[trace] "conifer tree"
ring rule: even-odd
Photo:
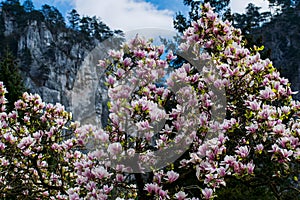
[[[12,54],[8,49],[6,49],[3,56],[1,57],[0,64],[0,81],[2,81],[6,87],[8,91],[8,93],[6,97],[8,101],[7,108],[9,110],[13,110],[14,108],[14,102],[18,100],[26,90],[21,77],[16,60]]]
[[[74,9],[72,9],[68,14],[67,18],[70,24],[70,27],[74,30],[78,30],[79,28],[80,16],[76,10]]]
[[[23,4],[24,9],[26,12],[30,12],[34,10],[34,6],[32,0],[25,0]]]

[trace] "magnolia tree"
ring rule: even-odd
[[[128,43],[123,43],[121,50],[112,50],[108,59],[100,61],[100,66],[106,69],[108,93],[110,100],[108,104],[110,113],[108,125],[102,129],[71,122],[71,116],[62,106],[43,103],[39,96],[25,93],[22,99],[16,102],[14,111],[6,113],[5,87],[0,83],[1,124],[0,145],[0,199],[24,198],[49,199],[205,199],[212,199],[233,180],[251,187],[263,186],[269,188],[270,194],[279,199],[288,190],[299,196],[300,126],[298,118],[300,104],[292,99],[292,93],[287,80],[281,77],[270,61],[260,59],[259,48],[248,49],[244,48],[241,32],[228,22],[221,21],[208,4],[202,5],[202,17],[185,31],[177,54],[185,59],[185,63],[179,68],[166,75],[166,73],[175,57],[171,52],[165,55],[163,46],[156,46],[149,40],[137,37]]]

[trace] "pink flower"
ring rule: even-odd
[[[270,152],[276,153],[280,151],[280,149],[278,145],[277,144],[273,144],[272,146],[272,150],[267,151]]]
[[[261,101],[257,102],[257,100],[255,100],[250,102],[249,101],[249,106],[248,106],[251,110],[256,111],[258,111],[260,109]]]
[[[213,196],[213,190],[209,188],[204,188],[206,189],[202,189],[202,193],[205,199],[211,199]]]
[[[104,193],[106,194],[110,193],[113,188],[113,186],[108,187],[110,186],[107,185],[104,185],[103,188]]]
[[[117,174],[116,177],[116,181],[119,182],[123,182],[124,180],[124,176],[121,174]]]
[[[253,69],[254,73],[257,73],[263,70],[264,69],[264,65],[260,63],[256,63],[252,66],[252,71]]]
[[[95,139],[99,139],[100,141],[104,143],[107,142],[108,142],[109,138],[109,136],[106,132],[101,129],[101,130],[96,131],[95,135]]]
[[[285,131],[285,125],[283,124],[279,124],[273,127],[273,132],[277,135],[282,135]]]
[[[139,58],[144,58],[146,56],[146,52],[142,50],[136,50],[135,52],[134,50],[134,55]]]
[[[60,150],[63,148],[61,146],[56,143],[54,143],[53,145],[52,143],[51,149],[56,150]]]
[[[22,108],[26,107],[26,104],[21,100],[19,100],[14,103],[15,105],[15,109],[18,110],[22,109]]]
[[[222,168],[217,169],[217,171],[219,175],[219,176],[224,177],[226,174],[226,169],[224,167],[220,167]]]
[[[236,158],[235,157],[226,155],[224,159],[224,161],[222,161],[223,166],[225,164],[231,166],[233,166],[236,162]]]
[[[64,141],[63,145],[65,147],[63,148],[70,149],[72,148],[74,144],[73,145],[73,141],[74,140],[71,139]]]
[[[112,86],[115,82],[115,78],[113,76],[109,75],[107,79],[107,83]]]
[[[109,53],[109,55],[115,59],[119,60],[120,59],[123,57],[124,53],[120,51],[110,50]]]
[[[23,153],[24,156],[28,156],[33,153],[32,152],[30,149],[26,149]]]
[[[99,62],[98,66],[103,67],[103,68],[106,67],[106,62],[104,60],[100,60],[97,62]]]
[[[111,143],[113,144],[109,144],[107,151],[113,156],[114,156],[122,152],[122,147],[120,143]]]
[[[125,75],[125,70],[124,70],[120,68],[119,68],[116,73],[116,74],[119,78],[123,76],[124,73]]]
[[[158,193],[158,195],[159,195],[161,199],[166,199],[167,198],[168,199],[169,198],[167,192],[167,191],[160,189]]]
[[[155,51],[151,51],[150,53],[149,51],[148,57],[152,59],[157,59],[158,57],[157,53]]]
[[[68,191],[69,199],[72,200],[79,200],[80,199],[78,194],[72,189],[69,189]]]
[[[147,141],[151,141],[151,140],[154,135],[155,134],[151,131],[146,131],[148,132],[144,133],[144,136]]]
[[[253,173],[255,166],[253,163],[248,163],[247,166],[247,170],[248,174],[253,174]]]
[[[256,132],[258,128],[258,124],[256,123],[251,123],[250,125],[245,127],[248,132],[252,133],[256,133]]]
[[[45,197],[49,196],[49,192],[47,191],[43,192],[42,191],[42,195]]]
[[[6,146],[5,144],[0,141],[0,150],[4,150]]]
[[[20,142],[20,143],[16,146],[22,150],[28,147],[34,143],[35,141],[35,139],[30,136],[28,136],[23,138],[22,138]]]
[[[97,178],[101,179],[109,177],[110,175],[106,169],[102,166],[98,166],[100,167],[97,167],[93,169],[92,168],[92,172],[95,176]]]
[[[189,49],[189,45],[185,43],[181,43],[179,47],[179,49],[183,51],[187,51]]]
[[[90,191],[93,191],[96,187],[96,183],[93,181],[89,181],[86,186],[86,189]]]
[[[30,117],[26,116],[24,116],[24,123],[28,123],[30,121]]]
[[[156,184],[158,183],[147,183],[144,188],[144,190],[145,190],[149,193],[153,193],[151,192],[158,193],[160,189],[160,187]]]
[[[240,146],[242,147],[238,147],[238,148],[235,152],[241,156],[243,158],[247,157],[250,151],[248,147],[246,146]]]
[[[139,131],[143,131],[148,130],[152,128],[149,124],[148,120],[144,120],[146,121],[143,121],[136,123],[136,125]]]
[[[258,144],[257,146],[256,144],[255,150],[256,148],[256,153],[257,151],[260,155],[261,154],[264,148],[263,144]]]
[[[284,114],[288,114],[289,113],[291,108],[287,106],[283,106],[282,108],[281,106],[281,110]]]
[[[282,156],[285,160],[290,161],[289,157],[293,155],[293,151],[291,150],[284,149],[280,149],[280,152]]]
[[[162,45],[158,47],[157,50],[160,55],[164,53],[164,46]]]
[[[172,170],[173,171],[168,171],[167,174],[167,180],[171,183],[177,180],[179,176],[179,174],[177,173]]]
[[[205,48],[211,48],[214,43],[214,41],[212,40],[211,39],[210,41],[206,42],[205,46],[204,44]]]
[[[270,87],[266,87],[265,90],[260,91],[260,97],[267,100],[274,98],[276,95],[275,94]]]
[[[85,168],[82,174],[82,175],[88,179],[92,179],[94,176],[94,175],[91,171],[91,169],[87,168]]]
[[[14,111],[12,111],[12,112],[8,114],[8,116],[11,120],[12,119],[16,120],[17,118],[17,113]]]
[[[10,163],[7,159],[3,158],[0,158],[0,162],[2,166],[8,166]]]
[[[174,56],[172,51],[170,51],[167,55],[167,57],[166,55],[167,60],[172,60],[176,58],[176,56]]]
[[[177,193],[176,192],[175,196],[177,199],[178,200],[185,200],[187,196],[187,194],[185,192],[181,191]]]
[[[124,59],[123,63],[125,67],[128,67],[132,65],[133,64],[131,58],[128,58],[128,57]]]
[[[43,134],[43,132],[41,131],[37,131],[33,133],[33,137],[37,140],[40,139],[40,138]]]

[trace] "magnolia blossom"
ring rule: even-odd
[[[28,136],[23,138],[22,139],[20,142],[17,146],[19,148],[23,150],[24,149],[28,147],[33,144],[34,144],[35,141],[34,138],[30,137],[32,136]]]
[[[167,178],[166,179],[171,183],[177,180],[179,176],[179,174],[173,171],[168,171],[166,175],[167,175]]]
[[[146,184],[144,189],[149,193],[155,192],[153,193],[157,193],[162,189],[155,183],[150,183],[148,184],[149,183]]]
[[[235,152],[243,158],[247,157],[249,153],[249,148],[246,146],[241,146],[243,147],[238,147],[238,148]]]
[[[185,200],[187,196],[187,194],[185,192],[181,191],[177,193],[176,192],[175,196],[177,199],[178,200]]]
[[[205,199],[209,199],[213,198],[213,190],[209,188],[206,188],[202,190],[202,193]]]
[[[98,167],[93,169],[92,172],[97,178],[101,179],[109,177],[110,175],[106,169],[102,166],[100,166]]]
[[[118,154],[122,152],[122,145],[119,143],[111,143],[113,144],[109,144],[107,151],[113,156]]]

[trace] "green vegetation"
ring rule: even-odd
[[[7,108],[8,112],[9,111],[13,110],[14,106],[14,102],[16,102],[22,95],[24,91],[25,93],[25,88],[20,74],[19,71],[17,63],[15,59],[11,53],[6,49],[4,54],[0,59],[0,79],[4,84],[5,85],[8,92],[7,96],[6,97],[8,101]]]
[[[95,41],[102,41],[110,37],[115,34],[123,34],[120,30],[113,31],[108,26],[95,16],[91,17],[87,16],[80,16],[75,9],[72,9],[67,16],[68,22],[66,22],[63,16],[56,7],[45,4],[42,6],[41,10],[36,10],[31,0],[26,0],[21,6],[19,0],[5,0],[0,5],[1,10],[0,15],[0,46],[5,47],[7,45],[15,57],[19,57],[18,50],[18,44],[17,42],[23,30],[28,27],[28,22],[36,21],[38,23],[44,23],[53,34],[64,32],[67,34],[64,38],[65,42],[70,44],[79,43],[85,44],[85,46],[93,46]],[[12,21],[13,31],[5,34],[5,24],[4,18],[9,17]],[[0,50],[0,55],[3,54],[3,49]]]

